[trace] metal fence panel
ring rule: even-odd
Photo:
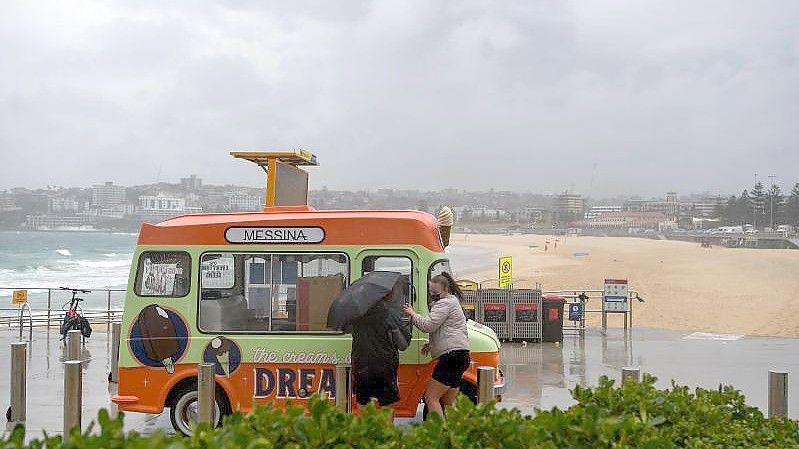
[[[470,291],[463,291],[462,305],[467,318],[478,322],[477,312],[478,296],[478,290],[472,290]]]
[[[540,289],[514,289],[509,291],[510,298],[511,318],[511,329],[510,338],[514,340],[541,340],[542,336],[542,293]]]
[[[511,338],[511,311],[509,305],[510,294],[508,289],[482,289],[478,291],[477,317],[480,323],[494,330],[498,338],[503,340],[507,340]]]

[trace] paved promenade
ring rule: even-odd
[[[597,330],[589,330],[584,340],[568,335],[562,344],[505,343],[502,353],[502,368],[507,378],[508,390],[501,407],[518,407],[530,414],[535,408],[566,407],[573,403],[568,390],[578,384],[592,385],[602,374],[618,379],[623,366],[634,365],[659,377],[659,386],[668,388],[671,378],[682,384],[715,388],[721,383],[731,384],[744,391],[750,404],[766,409],[767,370],[773,368],[789,370],[789,414],[794,418],[799,418],[799,382],[795,380],[799,374],[799,339],[794,339],[687,333],[649,329],[637,329],[627,334],[619,329],[611,329],[606,337]],[[44,429],[50,434],[59,433],[62,425],[63,373],[64,348],[55,330],[36,329],[28,356],[28,434],[38,435]],[[110,400],[115,388],[106,381],[110,367],[110,332],[98,325],[83,350],[82,357],[86,361],[84,375],[84,427],[93,419],[100,408],[115,409]],[[167,411],[160,415],[126,414],[126,428],[146,433],[159,429],[172,432]],[[9,403],[9,363],[3,363],[0,369],[0,406],[4,413]],[[0,332],[0,360],[9,361],[10,344],[18,338],[14,329],[2,328]]]

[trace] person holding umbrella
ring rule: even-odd
[[[399,364],[399,351],[406,350],[410,343],[412,326],[408,320],[403,319],[399,307],[403,301],[405,280],[400,273],[375,271],[363,276],[348,287],[332,304],[328,316],[328,326],[337,329],[341,329],[352,333],[352,357],[353,373],[356,401],[360,405],[367,405],[372,398],[376,399],[380,406],[387,406],[400,400],[397,379]]]
[[[444,409],[454,403],[458,394],[463,374],[470,365],[470,359],[466,317],[460,303],[461,291],[451,276],[445,272],[432,278],[429,284],[430,295],[434,299],[428,316],[423,316],[415,312],[409,304],[404,305],[404,312],[411,317],[412,323],[422,331],[430,334],[430,342],[421,349],[423,354],[429,353],[432,358],[438,360],[424,394],[425,402],[429,411],[444,417]]]

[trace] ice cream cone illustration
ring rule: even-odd
[[[211,342],[211,347],[215,352],[215,362],[221,369],[224,375],[228,377],[230,376],[230,341],[216,336]]]
[[[452,210],[448,207],[444,206],[439,211],[437,217],[438,224],[443,245],[445,248],[449,245],[451,229],[454,223]]]

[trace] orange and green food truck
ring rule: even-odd
[[[119,356],[118,390],[112,399],[121,410],[157,414],[168,406],[174,428],[187,434],[196,415],[198,363],[205,362],[215,364],[217,423],[227,412],[251,410],[255,404],[299,404],[316,392],[335,398],[335,365],[350,362],[351,336],[327,327],[328,308],[341,291],[364,274],[376,270],[400,271],[409,283],[408,298],[419,313],[428,313],[427,282],[433,276],[450,268],[435,216],[417,211],[317,211],[304,204],[281,205],[280,180],[269,179],[266,206],[262,212],[178,216],[154,225],[142,225],[134,255],[125,301]],[[393,406],[396,417],[414,417],[435,363],[420,351],[428,336],[415,329],[410,347],[400,354],[399,384],[401,400]],[[498,368],[500,343],[492,329],[469,321],[472,366],[463,376],[462,392],[476,400],[477,365]],[[269,176],[284,169],[293,176],[298,165],[315,165],[315,157],[302,153],[233,153],[265,167]],[[504,390],[504,379],[498,373],[494,388],[499,398]],[[290,192],[283,201],[296,204],[303,193]],[[292,189],[302,189],[302,181],[293,180]]]

